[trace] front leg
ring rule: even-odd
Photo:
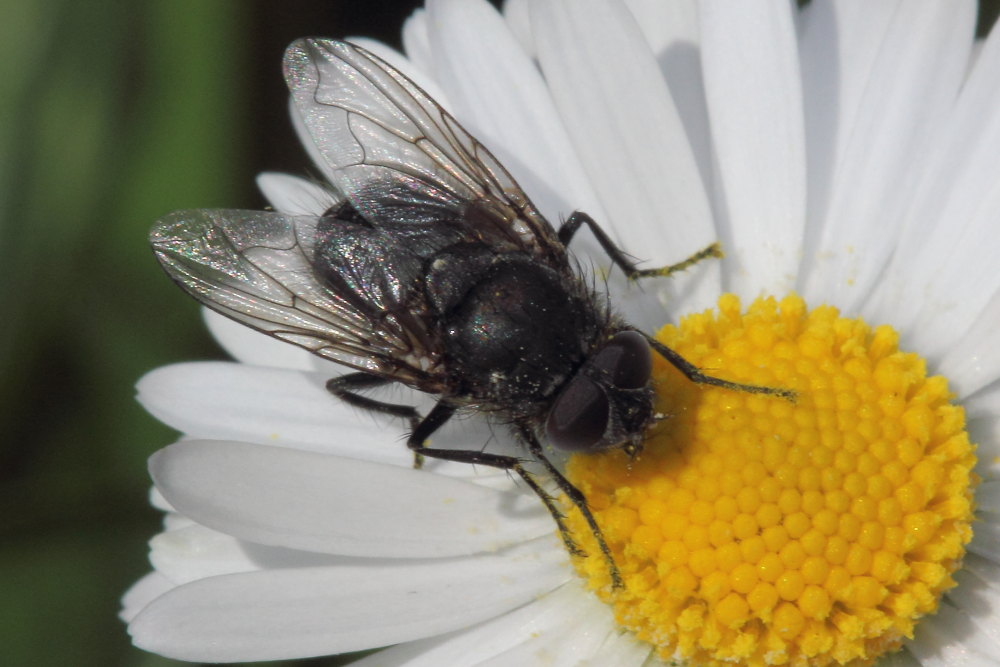
[[[544,467],[560,489],[581,513],[589,527],[607,564],[613,589],[624,589],[624,582],[602,532],[588,506],[584,496],[548,459],[544,454],[542,446],[532,430],[525,426],[519,426],[519,433],[522,440],[527,444],[529,451]],[[564,514],[546,503],[556,522],[567,548],[572,555],[584,555],[576,545],[564,523]]]
[[[630,281],[645,277],[665,277],[684,270],[708,258],[719,258],[724,257],[720,246],[717,242],[710,245],[684,260],[675,264],[653,269],[639,269],[628,257],[611,239],[603,229],[588,214],[578,211],[572,214],[560,227],[558,231],[558,238],[567,247],[572,238],[583,224],[588,226],[601,246],[615,265],[622,269]]]
[[[565,516],[555,500],[524,466],[522,459],[506,455],[491,454],[478,450],[451,450],[424,447],[425,440],[452,416],[456,408],[442,401],[437,404],[411,435],[407,444],[414,451],[424,456],[449,461],[494,467],[519,475],[543,503],[555,521],[567,551],[574,556],[586,555],[575,542],[565,524]],[[528,426],[518,426],[518,434],[536,460],[541,463],[560,489],[581,512],[589,525],[609,566],[613,587],[617,589],[623,588],[623,581],[605,540],[582,495],[544,455],[541,444]]]
[[[798,394],[793,390],[732,382],[707,375],[694,365],[672,349],[648,335],[643,334],[653,349],[691,381],[697,384],[709,385],[732,390],[750,393],[771,395],[786,399],[794,403]]]

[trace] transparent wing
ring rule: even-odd
[[[204,305],[243,324],[342,364],[433,390],[435,358],[415,342],[412,318],[405,327],[388,312],[377,319],[368,316],[319,283],[311,261],[318,217],[288,217],[275,212],[228,210],[194,210],[174,212],[158,221],[149,235],[156,257],[171,278]]]
[[[323,39],[302,39],[291,44],[284,58],[285,75],[297,109],[324,160],[333,168],[335,186],[347,196],[358,211],[375,225],[407,218],[416,220],[457,219],[469,223],[469,234],[500,247],[507,243],[563,268],[566,264],[565,251],[554,232],[506,170],[485,147],[463,129],[457,121],[408,78],[371,53],[348,42]],[[469,205],[477,209],[470,216]]]

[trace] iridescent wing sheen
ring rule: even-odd
[[[375,226],[412,220],[451,219],[466,224],[468,237],[497,247],[525,251],[559,269],[569,271],[566,253],[554,232],[507,171],[485,147],[461,127],[457,121],[408,78],[371,53],[351,43],[325,39],[304,39],[294,42],[286,52],[284,64],[286,78],[295,106],[321,155],[331,169],[334,186],[348,197],[356,209]]]
[[[318,355],[353,368],[395,379],[432,391],[439,388],[433,368],[437,365],[434,353],[416,342],[420,319],[411,317],[404,326],[391,311],[374,318],[365,313],[320,282],[312,262],[318,217],[288,217],[275,212],[228,210],[177,211],[156,222],[149,239],[159,262],[173,280],[203,304],[224,315],[274,337],[308,349]]]

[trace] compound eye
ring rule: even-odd
[[[595,446],[601,442],[608,424],[610,406],[606,393],[592,380],[582,375],[577,375],[568,384],[564,390],[556,399],[549,413],[546,425],[546,433],[549,441],[555,448],[565,451],[590,451],[600,448]]]
[[[652,359],[649,345],[645,337],[634,331],[623,331],[612,337],[609,341],[593,358],[593,367],[606,373],[610,380],[609,384],[622,389],[638,389],[646,386],[650,379],[652,368]]]

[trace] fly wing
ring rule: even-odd
[[[413,322],[402,323],[390,312],[375,318],[319,282],[312,259],[319,218],[285,216],[275,212],[227,210],[195,210],[174,212],[157,222],[149,237],[158,261],[173,280],[207,307],[280,340],[299,345],[323,357],[354,368],[434,390],[434,354],[419,343]]]
[[[333,170],[334,186],[349,198],[356,209],[376,227],[405,221],[424,222],[445,219],[464,221],[469,236],[499,248],[520,249],[561,269],[568,269],[564,246],[512,177],[485,147],[463,129],[456,120],[408,78],[371,53],[348,42],[324,39],[302,39],[291,44],[284,58],[285,75],[297,109],[323,158]]]

